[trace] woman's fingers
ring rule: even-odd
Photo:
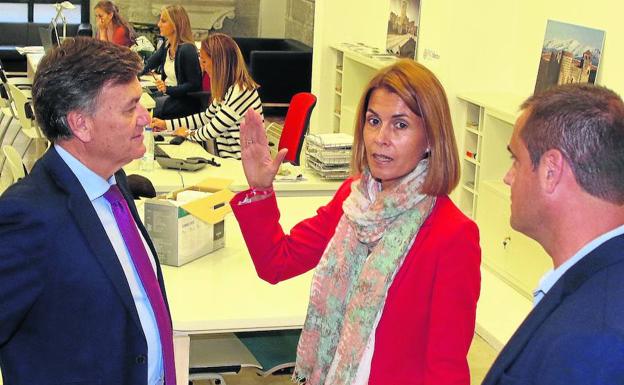
[[[245,114],[240,127],[240,139],[242,147],[247,147],[252,144],[266,144],[266,136],[264,132],[264,128],[261,115],[251,108],[250,107]]]
[[[284,159],[287,154],[288,150],[287,148],[280,149],[276,156],[273,160],[273,167],[276,173]]]

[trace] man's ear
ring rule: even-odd
[[[556,187],[560,184],[563,174],[565,162],[565,158],[561,151],[557,149],[552,149],[545,152],[540,159],[539,170],[540,183],[542,187],[547,193],[551,193],[555,191]]]
[[[67,123],[69,128],[74,136],[82,142],[86,143],[91,141],[93,136],[92,129],[93,126],[91,117],[84,112],[77,110],[72,110],[67,115]]]

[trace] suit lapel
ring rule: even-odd
[[[528,315],[499,354],[495,362],[489,371],[482,385],[497,383],[502,374],[513,362],[529,341],[533,334],[539,327],[558,306],[562,299],[562,291],[560,285],[555,285],[539,303]]]
[[[68,208],[85,238],[90,246],[91,250],[115,288],[128,312],[139,328],[141,328],[140,322],[136,308],[126,277],[116,254],[93,206],[81,185],[71,170],[60,157],[52,146],[46,153],[42,159],[43,164],[59,187],[67,196]]]
[[[573,293],[597,272],[615,263],[622,262],[624,255],[620,250],[624,250],[624,235],[620,235],[604,243],[584,257],[567,271],[548,292],[539,303],[529,314],[500,353],[497,359],[488,373],[482,384],[487,385],[497,383],[501,376],[513,363],[528,343],[536,331],[565,298]]]

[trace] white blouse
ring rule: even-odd
[[[165,85],[170,86],[177,86],[177,79],[175,71],[175,58],[171,59],[168,53],[166,55],[165,54],[166,58],[164,65],[164,71],[166,75],[165,84]]]

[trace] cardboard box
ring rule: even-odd
[[[224,234],[225,229],[224,222],[225,215],[231,212],[229,201],[234,195],[228,188],[232,181],[227,179],[209,178],[194,186],[150,199],[145,202],[144,223],[157,251],[159,260],[161,264],[173,266],[180,266],[205,255],[224,246],[225,241]],[[183,204],[172,202],[168,199],[177,199],[179,194],[188,190],[213,193],[212,195]]]

